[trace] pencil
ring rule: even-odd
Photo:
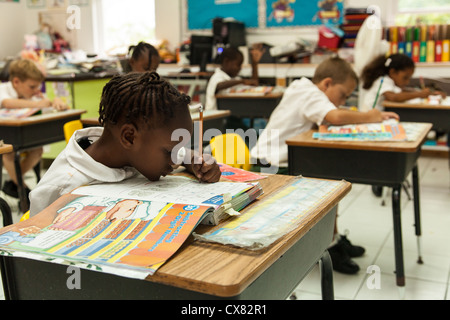
[[[372,108],[373,109],[374,109],[377,103],[377,102],[379,95],[384,79],[384,77],[382,77],[380,81],[380,84],[378,89],[377,92]]]
[[[199,108],[199,117],[200,115],[199,124],[199,154],[202,159],[202,154],[203,134],[203,107],[200,103]]]
[[[424,80],[422,76],[420,76],[420,83],[421,89],[425,89],[425,85]]]

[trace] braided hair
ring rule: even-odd
[[[160,57],[158,51],[155,47],[148,43],[142,41],[135,45],[129,46],[128,51],[128,56],[132,59],[137,61],[140,57],[147,53],[148,56],[148,60],[151,64],[152,58],[154,56]],[[131,67],[128,63],[126,67],[126,72],[132,72]],[[152,70],[147,70],[150,71]]]
[[[380,55],[372,60],[369,64],[365,66],[361,74],[361,78],[363,83],[363,88],[367,90],[371,88],[376,79],[385,75],[388,74],[391,69],[393,69],[397,71],[401,71],[409,69],[414,69],[415,67],[414,61],[408,56],[404,54],[393,54],[387,57],[384,55]]]
[[[180,92],[167,81],[163,79],[155,72],[145,72],[143,73],[131,73],[115,76],[107,83],[103,89],[99,110],[99,121],[102,126],[109,124],[115,125],[120,121],[137,125],[138,120],[142,119],[150,126],[164,125],[177,114],[177,111],[187,108],[191,100],[189,96]]]

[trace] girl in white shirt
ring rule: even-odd
[[[130,73],[113,77],[104,87],[99,111],[99,120],[102,127],[94,127],[77,130],[71,138],[66,148],[59,154],[38,184],[30,193],[30,216],[37,214],[63,195],[82,185],[103,182],[120,182],[137,174],[141,174],[151,181],[155,181],[171,172],[175,164],[182,164],[202,182],[217,182],[220,178],[220,169],[210,155],[204,154],[201,158],[183,147],[189,140],[192,133],[192,121],[189,110],[190,97],[181,93],[155,72]],[[172,136],[173,132],[182,128],[189,136]],[[179,157],[181,149],[185,151],[183,158]]]
[[[438,91],[433,92],[428,88],[423,88],[418,91],[406,91],[405,89],[414,73],[415,65],[412,59],[403,54],[393,54],[389,56],[381,55],[377,57],[364,68],[361,75],[363,100],[360,110],[365,111],[375,108],[380,110],[384,110],[382,105],[384,100],[396,102],[402,102],[416,98],[426,98],[431,94],[440,94],[445,97],[445,94]]]

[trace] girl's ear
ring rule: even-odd
[[[120,131],[120,142],[125,149],[129,149],[130,148],[134,145],[137,133],[137,128],[132,124],[128,123],[123,125],[122,124]]]

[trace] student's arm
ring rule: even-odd
[[[367,112],[363,112],[341,109],[336,109],[328,112],[326,115],[324,120],[328,122],[333,125],[337,125],[354,124],[361,123],[380,122],[391,118],[399,120],[399,116],[393,112],[382,112],[377,109],[373,109]]]
[[[13,109],[14,108],[44,108],[52,106],[52,102],[49,99],[45,98],[43,99],[39,100],[35,100],[13,99],[4,99],[2,102],[2,107],[5,108],[9,108]]]
[[[217,84],[215,93],[217,93],[222,90],[227,89],[233,86],[241,84],[246,84],[244,79],[231,79],[233,80],[229,80],[223,81]]]
[[[386,100],[394,102],[403,102],[411,99],[418,98],[425,98],[434,93],[428,88],[426,88],[419,91],[404,91],[397,93],[391,92],[393,91],[388,91],[383,94]]]
[[[250,50],[251,59],[252,73],[252,80],[255,81],[257,86],[259,83],[258,65],[264,53],[263,45],[260,43],[258,44],[254,44]]]

